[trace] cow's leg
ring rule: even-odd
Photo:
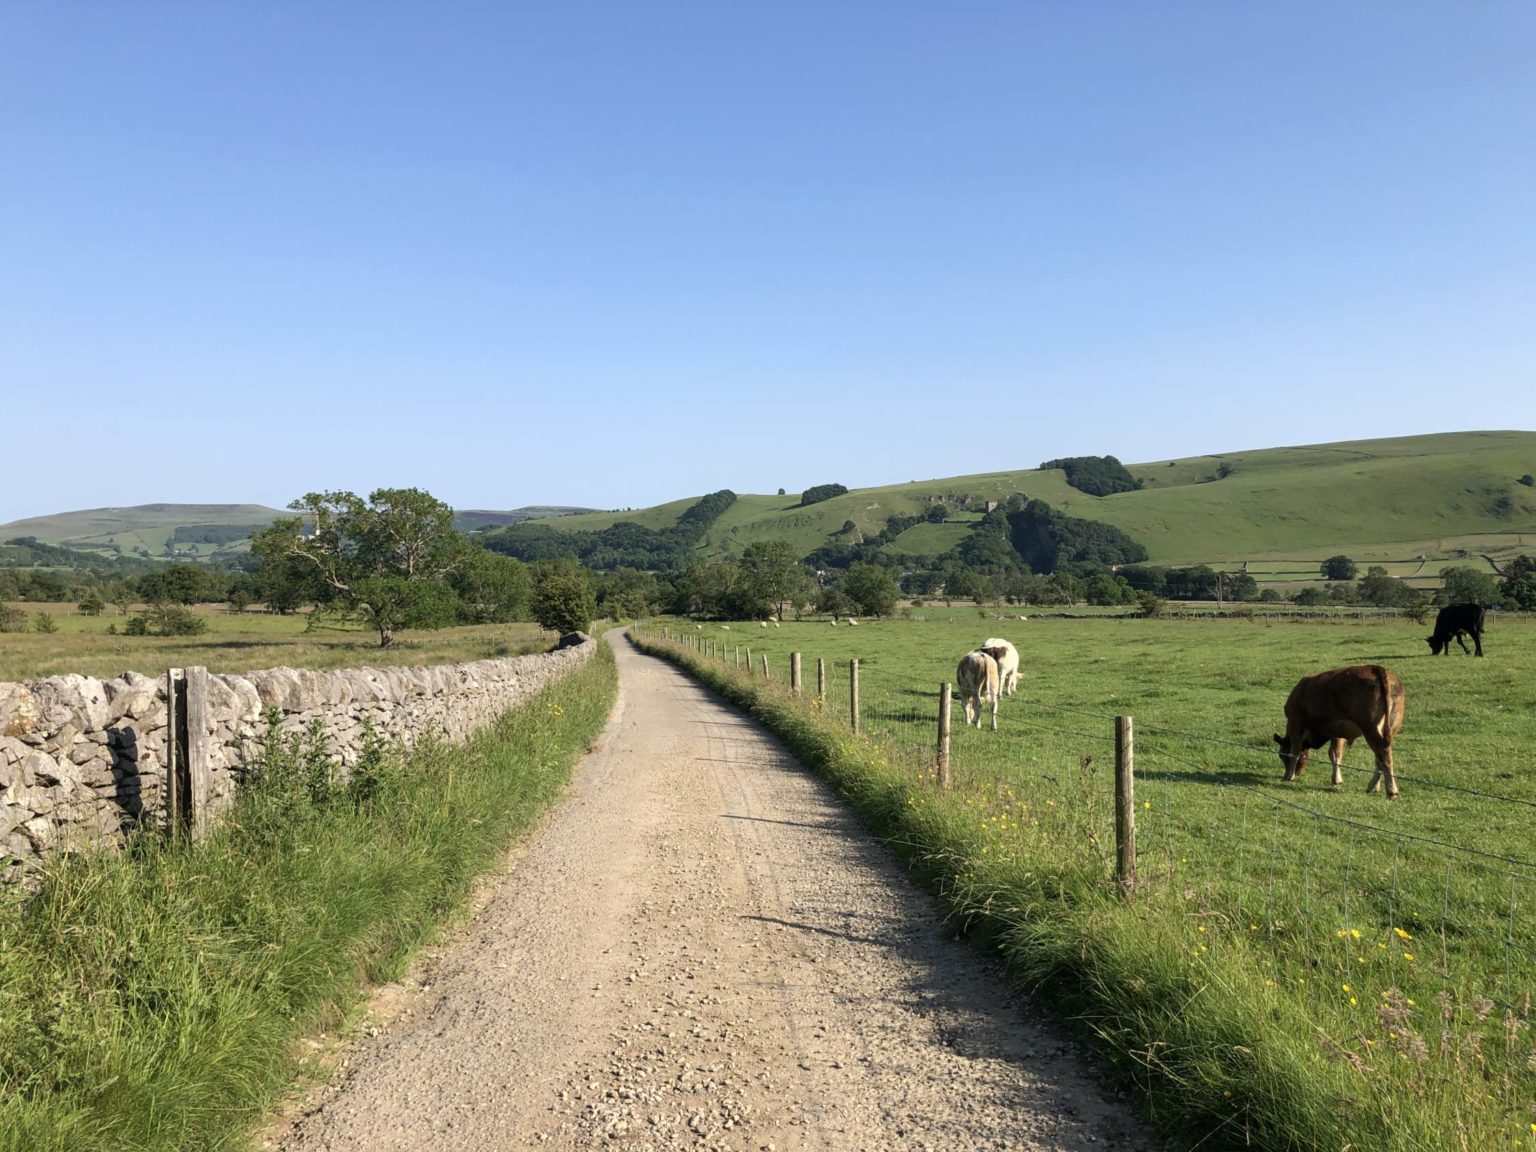
[[[1379,738],[1370,742],[1376,758],[1376,770],[1367,789],[1368,794],[1376,792],[1381,781],[1385,781],[1387,799],[1395,799],[1399,793],[1392,762],[1391,744]]]
[[[1332,773],[1331,778],[1331,786],[1337,788],[1343,784],[1341,763],[1349,742],[1342,738],[1337,738],[1329,744],[1329,754]]]
[[[1483,652],[1481,642],[1481,630],[1477,630],[1473,632],[1474,643],[1476,648],[1475,655],[1482,658]]]
[[[1471,650],[1467,648],[1466,639],[1466,632],[1458,630],[1455,636],[1456,640],[1464,654],[1470,654]]]
[[[996,732],[998,725],[998,710],[1001,691],[994,691],[991,697],[991,729]]]
[[[976,708],[974,697],[968,694],[964,698],[964,712],[966,725],[969,726],[975,722]]]

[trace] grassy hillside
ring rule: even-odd
[[[268,526],[273,520],[293,513],[254,504],[154,504],[137,506],[81,510],[19,520],[0,525],[0,541],[30,536],[45,544],[66,547],[108,560],[118,556],[159,559],[206,560],[225,553],[247,551],[251,535]],[[589,510],[562,506],[530,506],[507,510],[466,509],[455,512],[455,526],[466,533],[538,518],[557,517]]]
[[[1017,470],[858,489],[803,509],[797,496],[744,495],[711,527],[703,548],[736,553],[754,540],[787,539],[804,553],[824,544],[850,520],[868,536],[879,531],[891,515],[921,513],[933,498],[999,500],[1019,491],[1078,516],[1115,524],[1146,545],[1155,563],[1249,562],[1255,571],[1272,571],[1276,579],[1301,578],[1325,555],[1344,550],[1362,559],[1395,561],[1392,573],[1432,579],[1445,563],[1459,562],[1456,551],[1502,553],[1536,544],[1536,490],[1517,483],[1519,476],[1536,471],[1536,432],[1505,431],[1459,433],[1237,452],[1133,465],[1130,470],[1146,485],[1142,490],[1095,498],[1068,486],[1061,470]],[[545,521],[558,530],[599,529],[625,519],[655,528],[668,527],[693,502],[690,497],[640,511],[594,513]],[[944,551],[964,535],[961,522],[910,529],[895,545],[905,555],[930,555]]]
[[[245,550],[249,534],[265,527],[284,513],[258,504],[150,504],[128,507],[81,510],[19,520],[0,526],[0,541],[30,535],[43,542],[109,557],[120,555],[159,558],[170,557],[167,547],[180,529],[206,529],[205,533],[183,531],[182,536],[207,535],[213,540],[184,539],[173,543],[178,559],[205,559],[221,552]]]

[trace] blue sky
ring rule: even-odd
[[[1536,8],[1526,4],[767,4],[11,3],[0,5],[0,410],[5,426],[0,519],[77,507],[162,501],[285,501],[311,488],[420,485],[462,508],[549,502],[636,506],[723,487],[756,492],[833,481],[857,485],[1034,465],[1049,455],[1112,452],[1129,461],[1278,444],[1470,428],[1536,427]]]

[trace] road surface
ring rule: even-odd
[[[473,920],[428,959],[390,1020],[356,1042],[336,1076],[270,1137],[287,1152],[404,1152],[546,1148],[816,1150],[1136,1149],[1150,1146],[1131,1108],[1098,1082],[1075,1047],[1010,996],[995,964],[945,930],[936,907],[826,789],[763,731],[673,669],[611,634],[621,673],[620,702],[597,748],[578,767],[568,794],[498,876]]]

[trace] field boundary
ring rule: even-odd
[[[458,742],[591,659],[598,641],[588,640],[554,652],[457,664],[319,671],[281,667],[240,674],[212,675],[193,667],[157,679],[130,672],[106,681],[74,674],[0,685],[0,883],[31,879],[46,860],[62,852],[122,843],[137,830],[169,831],[185,822],[200,835],[232,803],[249,764],[270,741],[301,741],[330,748],[343,778],[371,741],[410,743],[425,733]],[[185,701],[190,724],[177,724],[172,698]]]

